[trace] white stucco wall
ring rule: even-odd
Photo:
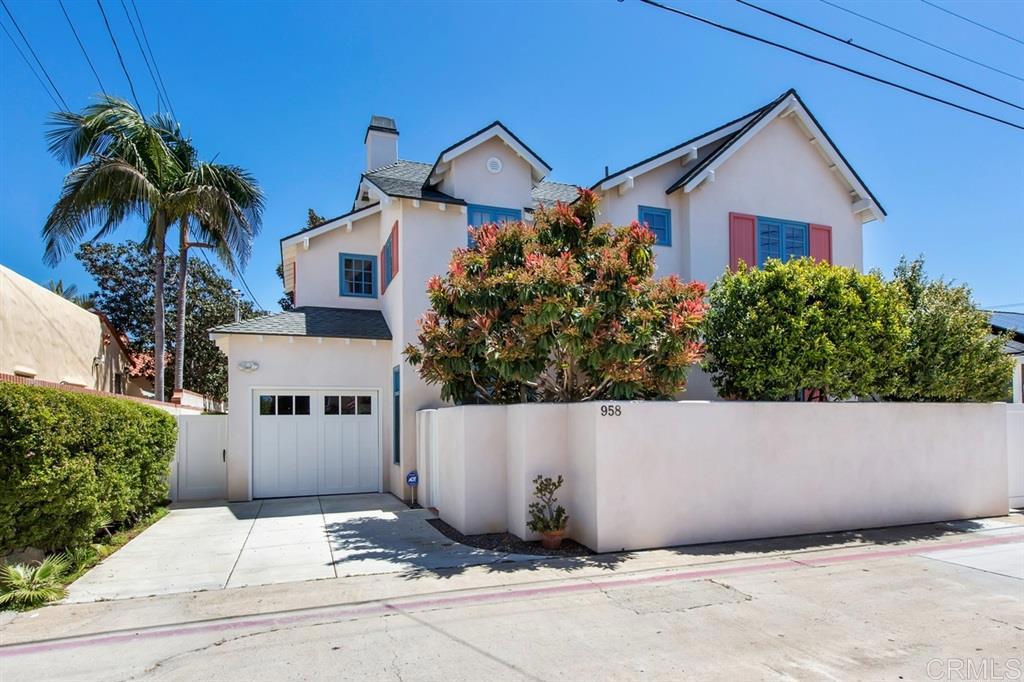
[[[1008,445],[1009,495],[1010,507],[1024,507],[1024,404],[1016,403],[1007,406],[1007,439]]]
[[[0,264],[0,373],[32,375],[28,378],[58,383],[64,383],[107,392],[115,392],[115,374],[122,374],[124,390],[128,389],[128,359],[110,330],[97,315],[54,293]]]
[[[231,407],[228,416],[228,497],[234,501],[251,499],[252,428],[253,392],[257,389],[278,387],[311,390],[331,388],[374,389],[378,391],[382,429],[382,441],[386,442],[391,429],[390,390],[390,354],[392,342],[353,339],[348,344],[344,339],[243,335],[218,338],[218,345],[229,356],[229,403]],[[244,361],[256,361],[260,367],[254,372],[244,372],[237,365]],[[385,485],[388,491],[387,462],[382,461]]]
[[[351,233],[342,227],[312,238],[308,251],[300,244],[295,251],[296,275],[296,306],[320,306],[344,308],[379,309],[381,305],[378,292],[378,298],[340,296],[339,253],[365,254],[379,258],[381,244],[380,235],[381,214],[374,214],[353,223]]]
[[[522,209],[531,205],[530,196],[532,185],[530,165],[499,139],[493,138],[456,157],[451,163],[451,168],[441,185],[442,191],[471,203],[517,209]],[[491,157],[496,157],[502,161],[501,173],[493,174],[486,169],[486,161]]]
[[[439,410],[438,437],[441,475],[461,481],[456,515],[442,504],[441,517],[463,532],[492,532],[498,515],[493,500],[505,500],[508,529],[523,529],[529,482],[537,473],[566,476],[567,483],[561,498],[571,517],[569,535],[600,552],[832,531],[1003,515],[1007,512],[1008,458],[1007,405],[998,404],[792,403],[702,402],[575,403],[565,406],[525,405],[502,408],[459,407]],[[601,415],[604,404],[622,408],[616,416]],[[496,423],[505,414],[508,426]]]

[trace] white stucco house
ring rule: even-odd
[[[428,307],[425,284],[430,276],[446,272],[451,250],[467,245],[467,226],[529,218],[536,206],[575,199],[576,185],[547,180],[552,167],[502,123],[495,122],[442,149],[431,162],[399,160],[397,127],[392,119],[374,116],[365,134],[366,163],[350,212],[280,240],[285,284],[296,310],[218,327],[210,333],[229,358],[228,495],[232,499],[387,490],[408,499],[405,475],[416,463],[415,413],[419,409],[442,406],[438,390],[423,383],[402,357],[402,350],[417,337],[417,320]],[[862,224],[885,218],[884,210],[792,89],[762,107],[590,184],[602,197],[603,218],[614,224],[647,223],[657,236],[657,272],[710,282],[739,259],[759,264],[767,258],[807,255],[862,268]],[[713,398],[711,385],[696,372],[687,397]]]

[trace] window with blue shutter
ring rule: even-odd
[[[671,211],[667,209],[644,206],[640,205],[638,213],[638,221],[646,226],[656,235],[656,240],[655,244],[661,246],[671,246]]]
[[[339,258],[340,282],[339,292],[340,296],[365,297],[376,298],[376,275],[377,257],[370,255],[340,253]]]
[[[382,251],[383,255],[383,262],[384,288],[386,289],[394,277],[394,272],[392,235],[387,240]]]
[[[480,227],[481,225],[493,223],[500,224],[504,222],[517,221],[522,219],[522,210],[482,205],[469,205],[467,211],[467,225],[471,227]],[[474,243],[470,236],[468,239],[468,244],[471,248]]]
[[[757,256],[758,266],[763,266],[766,261],[773,258],[784,261],[809,255],[809,224],[769,218],[758,216],[757,221]]]

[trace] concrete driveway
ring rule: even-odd
[[[278,499],[229,504],[175,505],[169,514],[71,585],[66,602],[94,601],[382,573],[404,573],[410,576],[439,569],[539,558],[481,550],[452,542],[425,521],[433,516],[428,510],[411,510],[390,494],[368,494]]]

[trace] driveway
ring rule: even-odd
[[[66,602],[83,602],[188,592],[382,573],[405,573],[411,575],[447,568],[539,558],[481,550],[452,542],[426,522],[435,515],[424,509],[412,510],[390,494],[367,494],[277,499],[228,504],[174,505],[170,513],[71,585]]]

